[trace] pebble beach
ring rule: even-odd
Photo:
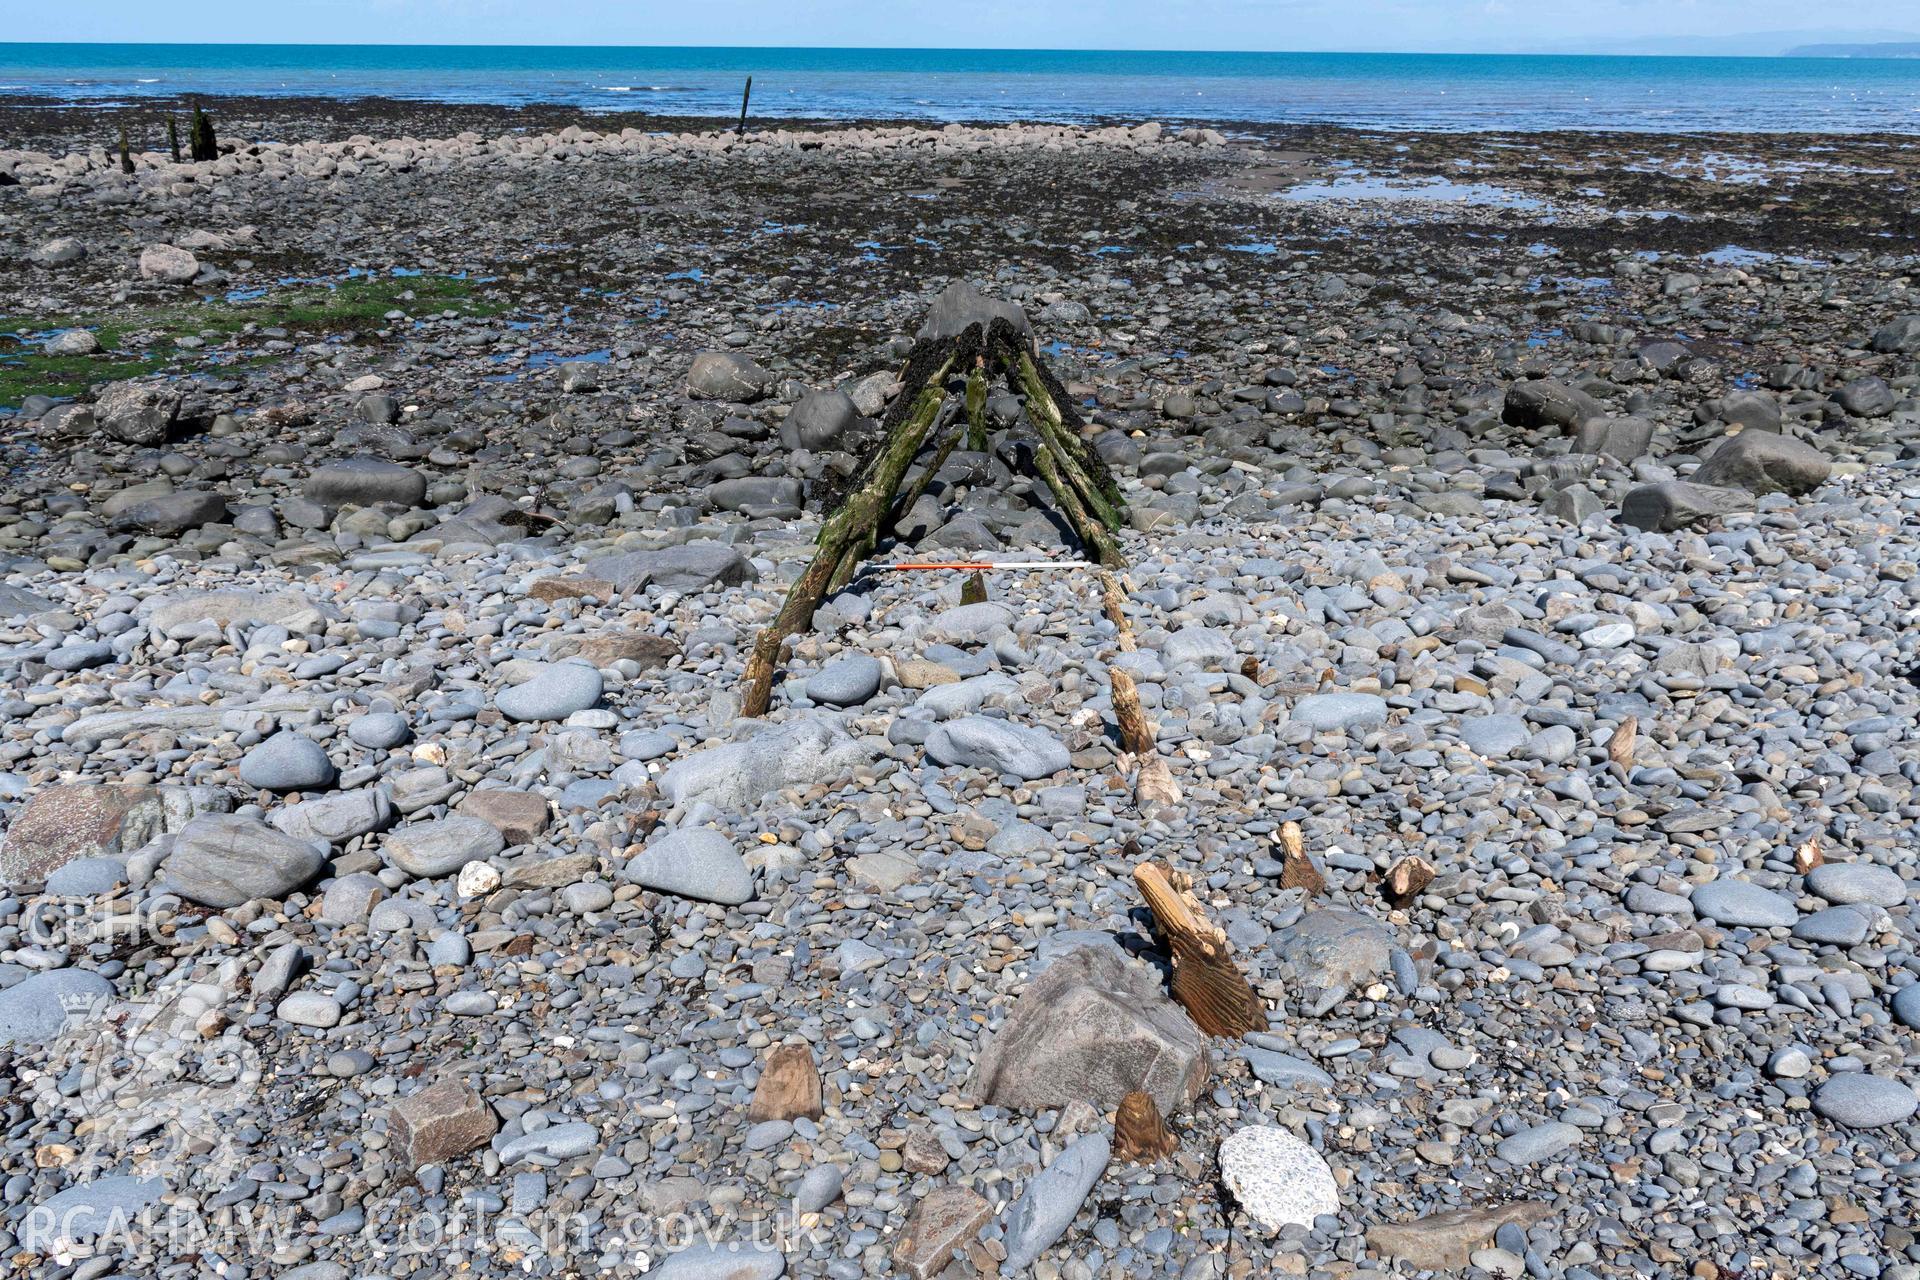
[[[1920,237],[1911,139],[1888,135],[1431,134],[1229,122],[982,125],[797,122],[774,128],[448,104],[238,99],[216,105],[220,158],[175,161],[159,135],[106,148],[109,109],[10,104],[0,179],[0,1062],[0,1268],[44,1279],[663,1276],[670,1280],[1370,1276],[1920,1279],[1920,755]],[[1022,394],[993,388],[986,448],[920,453],[926,486],[784,652],[765,716],[743,715],[746,660],[882,435],[916,339],[937,315],[1010,316],[1066,391],[1125,500],[1118,627],[1094,568],[904,571],[904,563],[1082,561],[1085,551],[1033,470]],[[1260,1001],[1263,1029],[1208,1037],[1171,993],[1169,949],[1133,877],[1143,858],[1176,871]],[[1143,705],[1173,793],[1145,789],[1114,710],[1117,673]],[[1115,1117],[1138,1091],[1167,1127],[1162,1151]]]

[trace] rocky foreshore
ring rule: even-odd
[[[202,165],[73,145],[0,153],[0,406],[0,1062],[9,1080],[0,1259],[34,1277],[246,1276],[1093,1277],[1920,1277],[1911,1206],[1920,1185],[1920,756],[1920,312],[1910,156],[1894,140],[1460,136],[1134,126],[673,132],[635,126],[339,138],[294,114]],[[1127,504],[1118,630],[1090,570],[987,572],[892,572],[899,561],[1072,559],[1081,553],[1033,472],[1020,395],[992,392],[986,449],[955,448],[858,575],[790,645],[765,718],[741,716],[745,661],[868,452],[930,306],[959,279],[1032,328]],[[1143,858],[1182,875],[1261,1001],[1265,1029],[1212,1039],[1169,993],[1167,953],[1133,879]],[[1114,707],[1116,685],[1136,688],[1179,799],[1142,795]]]

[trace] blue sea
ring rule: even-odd
[[[1399,54],[1127,52],[632,47],[0,44],[0,96],[35,96],[102,105],[178,95],[373,96],[461,103],[562,103],[589,111],[637,111],[728,119],[737,116],[743,79],[753,76],[753,117],[908,118],[934,121],[1143,119],[1326,123],[1382,129],[1887,132],[1920,133],[1920,60]]]

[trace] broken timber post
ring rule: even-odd
[[[1191,892],[1191,878],[1149,860],[1135,867],[1134,878],[1173,956],[1172,994],[1203,1032],[1211,1036],[1238,1038],[1267,1026],[1264,1005],[1231,959],[1225,933],[1205,918]]]

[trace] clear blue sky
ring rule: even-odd
[[[1807,40],[1897,38],[1901,32],[1861,29],[1920,26],[1904,0],[1889,5],[1809,4],[1804,0],[1066,0],[848,0],[833,5],[784,0],[635,3],[618,0],[68,0],[20,0],[0,30],[0,39],[22,41],[740,45],[1187,49],[1524,51],[1587,48],[1605,52],[1692,52],[1658,45],[1667,38],[1776,33],[1782,37],[1749,49],[1727,43],[1706,52],[1764,52]]]

